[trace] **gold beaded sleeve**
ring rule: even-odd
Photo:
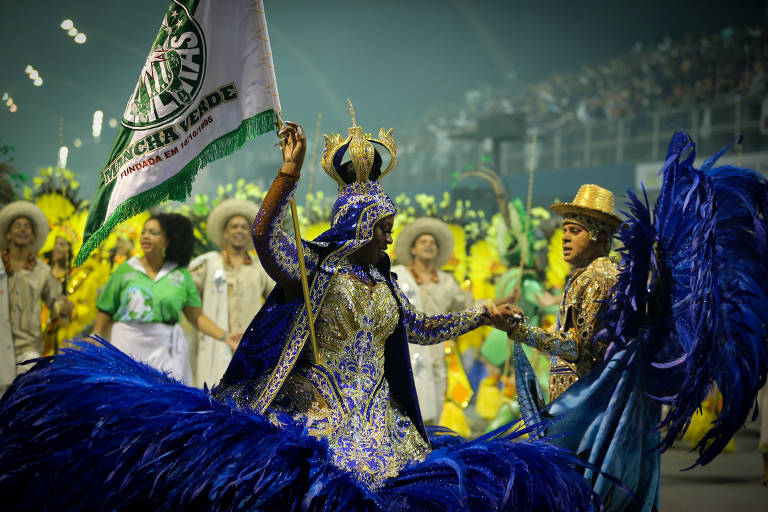
[[[473,330],[481,325],[484,308],[480,306],[453,313],[434,315],[429,315],[416,311],[408,299],[395,282],[395,287],[404,312],[404,322],[409,343],[421,345],[432,345],[452,339]]]
[[[519,324],[508,333],[511,339],[533,347],[542,352],[555,356],[560,357],[570,362],[575,362],[579,357],[576,337],[573,332],[548,332],[538,327],[530,326],[526,324]]]
[[[300,279],[299,263],[295,237],[286,233],[281,227],[290,207],[290,202],[298,183],[299,177],[280,172],[273,182],[265,197],[261,207],[252,226],[252,239],[262,265],[269,276],[275,281],[283,286],[294,283]],[[318,256],[305,242],[303,248],[307,273],[311,274],[317,266]]]

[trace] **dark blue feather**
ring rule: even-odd
[[[381,488],[373,490],[330,463],[328,444],[307,434],[304,424],[273,411],[282,427],[276,427],[265,417],[213,399],[208,391],[187,387],[142,363],[137,362],[98,338],[54,357],[40,360],[32,370],[18,378],[0,401],[0,489],[5,509],[54,510],[371,510],[596,510],[600,505],[579,471],[580,463],[566,451],[544,442],[523,441],[520,435],[536,433],[532,429],[466,442],[449,431],[432,431],[440,442],[423,463],[413,462]]]
[[[646,330],[645,343],[638,350],[638,356],[647,369],[643,387],[645,394],[670,405],[670,412],[659,425],[667,429],[660,446],[663,450],[686,431],[691,417],[715,384],[724,396],[724,406],[709,432],[698,445],[699,455],[697,463],[706,464],[723,449],[736,430],[741,427],[754,403],[757,390],[765,383],[768,360],[766,347],[768,319],[768,249],[766,242],[768,207],[768,185],[765,179],[747,169],[713,166],[730,145],[705,161],[701,169],[694,168],[695,146],[686,133],[677,133],[670,142],[669,153],[662,170],[663,184],[651,219],[647,199],[640,201],[630,190],[626,213],[629,218],[618,235],[623,245],[619,278],[601,336],[612,342],[611,350],[616,351]]]

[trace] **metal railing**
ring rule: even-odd
[[[745,136],[740,150],[744,153],[768,150],[768,136],[760,131],[763,98],[747,98],[736,102],[715,104],[687,109],[673,109],[645,112],[623,119],[594,121],[587,123],[573,123],[539,134],[536,149],[536,169],[542,171],[594,167],[615,164],[631,164],[663,160],[671,134],[682,129],[688,132],[696,142],[698,155],[710,155],[718,151],[738,134]],[[448,149],[436,147],[429,150],[417,149],[408,153],[402,161],[405,168],[398,174],[398,186],[428,185],[440,183],[445,187],[446,180],[466,170],[469,166],[486,165],[498,169],[503,176],[527,172],[530,159],[530,143],[504,141],[495,153],[500,162],[493,162],[494,151],[490,140],[482,141],[453,140]]]
[[[742,147],[743,153],[768,150],[768,135],[761,133],[762,98],[749,98],[732,103],[704,106],[688,109],[665,110],[643,113],[627,118],[612,120],[605,120],[565,126],[539,136],[537,147],[537,169],[550,170],[599,166],[613,164],[633,164],[664,159],[666,147],[673,133],[682,129],[689,133],[697,145],[697,154],[708,155],[715,153],[740,133],[744,136]],[[523,144],[506,143],[502,151],[501,164],[502,174],[522,172],[527,168],[530,153]]]

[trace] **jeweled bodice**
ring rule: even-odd
[[[319,364],[303,363],[293,374],[284,388],[299,414],[306,417],[309,431],[314,435],[328,439],[335,464],[351,471],[368,484],[376,486],[389,477],[395,476],[408,460],[422,460],[429,449],[411,421],[391,396],[385,374],[385,343],[397,326],[400,318],[397,303],[383,276],[373,267],[361,268],[346,264],[338,269],[331,283],[316,323]]]
[[[371,267],[372,272],[360,268],[346,267],[335,276],[316,322],[318,350],[322,357],[321,363],[336,375],[344,389],[346,401],[357,402],[358,398],[352,390],[370,394],[378,380],[384,375],[384,343],[398,324],[398,308],[390,289],[378,271]]]

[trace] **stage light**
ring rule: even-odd
[[[43,80],[39,73],[35,68],[30,65],[26,65],[25,72],[31,80],[33,80],[34,85],[38,87],[43,84]]]
[[[92,129],[92,133],[93,137],[98,139],[101,136],[103,117],[103,112],[99,110],[94,112],[93,116]]]
[[[14,102],[13,98],[5,91],[2,96],[2,99],[6,107],[8,107],[9,111],[12,113],[16,112],[18,109],[18,107]]]
[[[109,127],[112,128],[116,128],[118,124],[118,123],[117,119],[113,118],[110,118],[108,122]]]
[[[67,19],[63,20],[60,26],[61,28],[65,30],[69,30],[73,28],[74,24],[72,20],[70,19]]]
[[[67,146],[61,146],[59,149],[59,155],[58,162],[57,166],[61,168],[65,168],[67,163],[68,151],[68,150]]]
[[[78,30],[76,28],[72,28],[67,31],[67,33],[68,35],[73,37],[78,34]]]
[[[81,32],[82,33],[78,33],[74,38],[74,41],[78,44],[83,44],[85,43],[87,39],[85,34]]]
[[[83,144],[81,139],[79,138],[75,138],[73,142],[73,146],[78,149],[82,147]]]

